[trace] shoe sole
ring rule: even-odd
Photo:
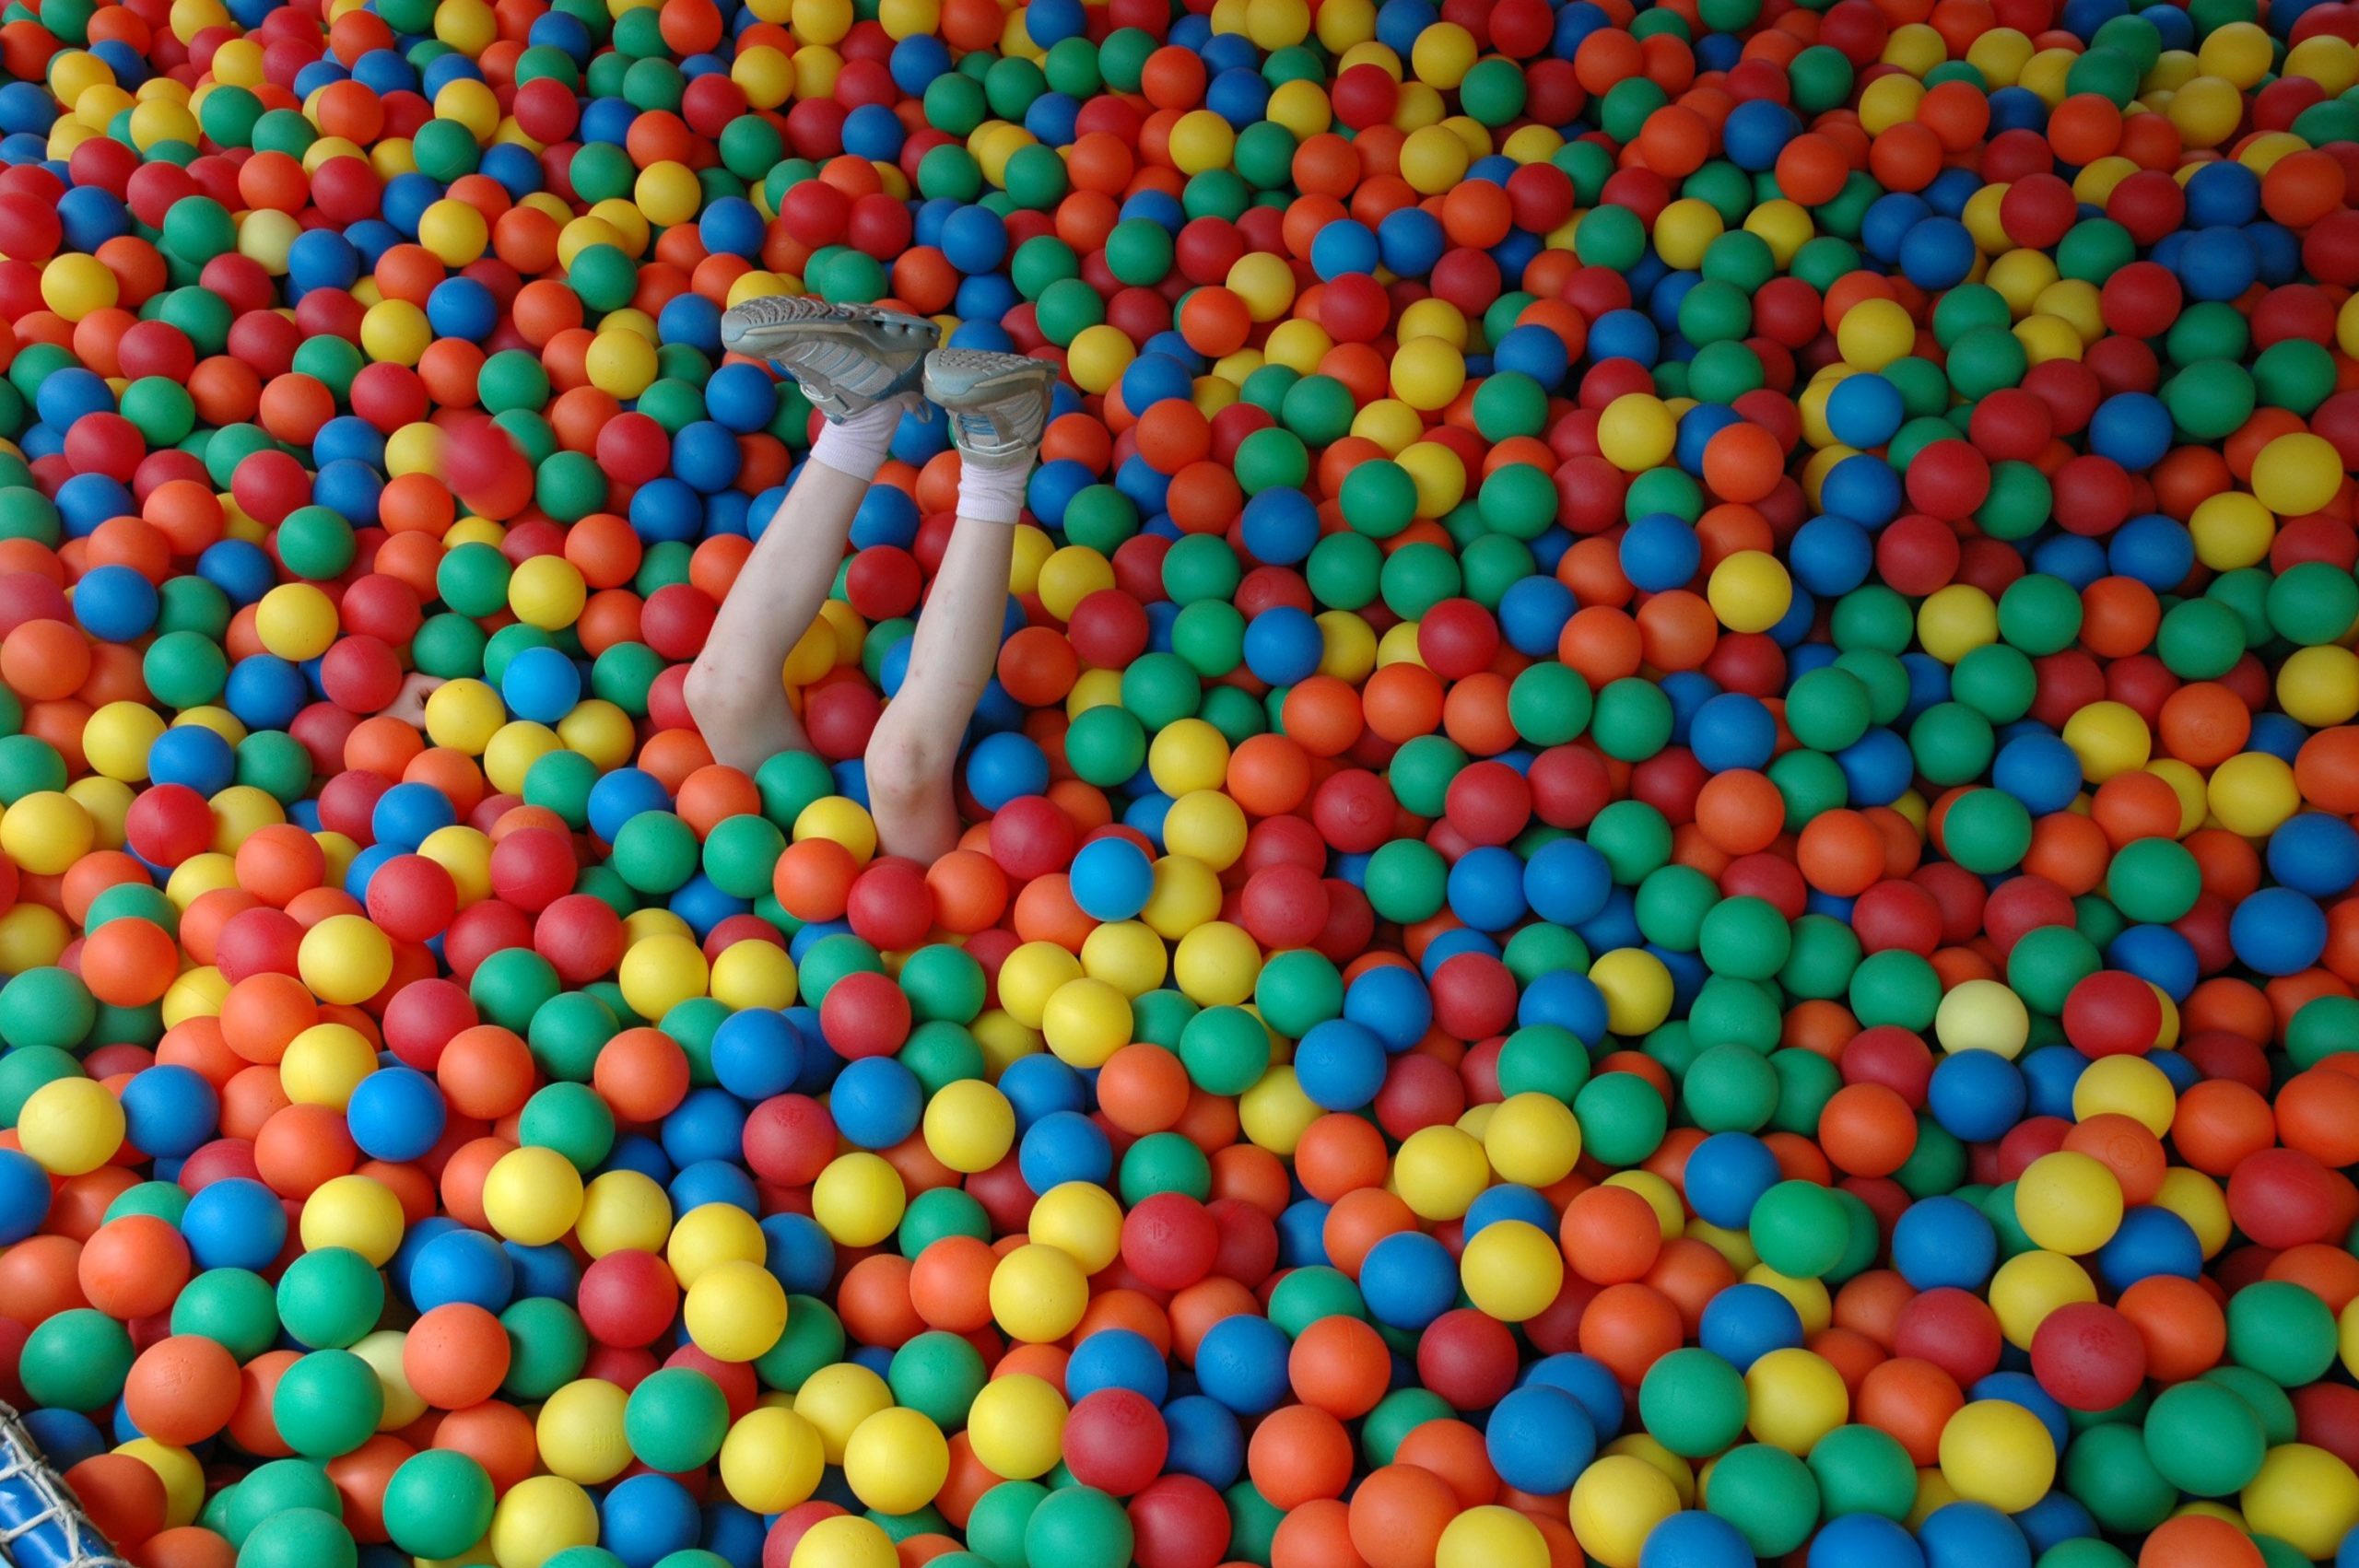
[[[935,350],[926,357],[923,390],[930,399],[946,410],[956,412],[1030,389],[1046,392],[1053,379],[1052,369],[1041,361],[977,349],[951,348]]]
[[[799,296],[765,296],[734,308],[723,316],[722,337],[726,350],[761,358],[797,341],[829,338],[874,350],[881,347],[874,327],[890,327],[910,331],[922,341],[910,346],[921,356],[939,340],[939,329],[923,319],[865,305],[831,304]]]

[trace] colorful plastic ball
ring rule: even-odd
[[[1128,920],[1144,909],[1154,890],[1154,866],[1145,855],[1133,846],[1119,838],[1106,838],[1086,845],[1075,855],[1070,874],[1074,902],[1092,919],[1103,921]]]
[[[1969,1403],[1954,1414],[1942,1427],[1940,1441],[1941,1474],[1961,1499],[1987,1504],[2005,1513],[2019,1513],[2041,1500],[2052,1482],[2058,1463],[2054,1443],[2036,1415],[2017,1403],[1988,1398]]]
[[[1639,1568],[1644,1544],[1656,1527],[1680,1511],[1681,1498],[1670,1477],[1645,1459],[1630,1455],[1610,1455],[1589,1467],[1573,1486],[1570,1500],[1572,1531],[1582,1550],[1609,1568]]]
[[[112,1157],[123,1143],[127,1125],[123,1108],[103,1085],[88,1079],[66,1076],[41,1085],[24,1099],[18,1113],[16,1131],[22,1150],[53,1176],[76,1176],[94,1170]]]

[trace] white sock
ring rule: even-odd
[[[887,455],[903,410],[898,403],[877,404],[842,421],[827,419],[810,450],[810,460],[860,480],[874,480]]]
[[[989,468],[961,462],[957,515],[1004,525],[1018,523],[1025,501],[1027,484],[1034,461],[1028,457],[1020,466]]]

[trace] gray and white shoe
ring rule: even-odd
[[[1007,468],[1029,462],[1039,445],[1050,413],[1054,370],[1048,363],[1016,355],[962,348],[936,349],[926,357],[923,379],[925,395],[950,415],[951,435],[963,462],[983,468]]]
[[[898,403],[926,417],[920,387],[925,357],[940,339],[940,330],[932,321],[862,304],[835,304],[806,296],[771,295],[747,300],[727,310],[722,322],[722,342],[728,350],[769,360],[797,380],[808,400],[832,419],[842,420],[880,404]]]

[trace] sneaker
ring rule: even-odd
[[[937,349],[925,357],[924,394],[949,415],[953,441],[964,462],[986,468],[1005,468],[1029,462],[1036,452],[1049,417],[1055,370],[1047,363],[1016,355],[962,348]]]
[[[722,323],[722,345],[732,351],[769,360],[799,382],[807,399],[832,419],[842,420],[880,404],[898,402],[924,415],[919,387],[926,355],[940,339],[939,328],[930,321],[863,304],[834,304],[806,296],[772,295],[750,299],[727,310]]]

